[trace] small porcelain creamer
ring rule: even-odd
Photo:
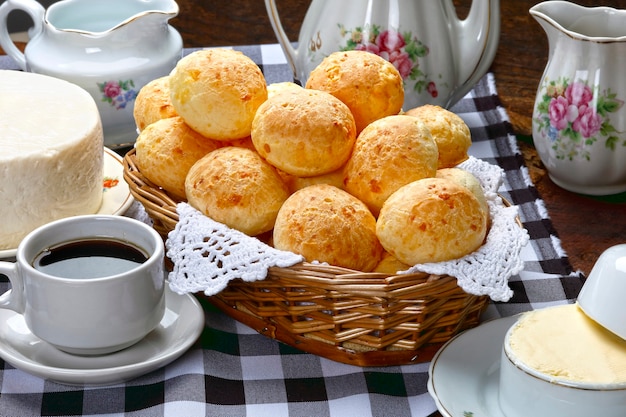
[[[36,0],[7,0],[0,7],[0,45],[16,62],[24,70],[64,79],[78,85],[88,91],[96,101],[103,125],[105,146],[112,148],[133,144],[137,136],[133,113],[135,97],[140,89],[151,80],[168,74],[182,56],[182,37],[167,21],[178,14],[178,4],[173,0],[63,0],[53,4],[46,10]],[[35,25],[29,30],[29,40],[23,54],[13,43],[6,28],[6,21],[12,10],[21,10],[30,15]]]
[[[403,78],[405,89],[405,110],[427,103],[450,107],[466,94],[487,71],[493,60],[499,43],[500,23],[499,0],[473,0],[470,10],[466,18],[462,20],[457,17],[455,6],[451,0],[312,0],[300,30],[297,49],[291,44],[282,27],[274,0],[265,0],[266,8],[275,33],[292,68],[295,80],[304,85],[310,72],[327,56],[335,51],[358,49],[376,53],[394,64]]]
[[[532,119],[533,141],[540,157],[553,181],[563,188],[574,192],[591,195],[609,195],[626,191],[626,96],[626,11],[607,7],[588,8],[564,1],[546,1],[531,8],[530,13],[547,33],[549,48],[548,62],[538,87]]]

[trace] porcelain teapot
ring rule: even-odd
[[[579,193],[593,195],[608,195],[626,191],[626,109],[624,102],[626,95],[625,69],[626,65],[626,10],[618,10],[608,7],[584,7],[565,1],[546,1],[531,8],[530,13],[545,31],[548,38],[549,50],[548,61],[538,87],[533,111],[532,128],[533,141],[540,157],[551,179],[562,188]]]
[[[291,67],[296,81],[304,85],[310,72],[327,56],[335,51],[356,49],[369,51],[384,57],[395,65],[404,79],[405,93],[404,110],[429,103],[449,108],[465,95],[487,71],[493,60],[498,46],[500,29],[500,9],[499,0],[474,0],[466,19],[458,19],[452,0],[312,0],[301,26],[297,49],[292,46],[282,26],[277,8],[274,0],[264,0],[273,29]]]
[[[105,146],[115,148],[133,143],[137,136],[133,113],[135,97],[142,86],[154,79],[168,74],[182,56],[182,39],[179,33],[167,23],[178,14],[178,4],[172,0],[63,0],[53,4],[46,10],[36,0],[7,0],[0,7],[0,45],[16,62],[24,70],[56,77],[75,83],[89,92],[96,102],[103,123]],[[29,40],[23,54],[13,43],[6,27],[8,15],[15,10],[21,10],[31,17],[34,25],[29,31]]]

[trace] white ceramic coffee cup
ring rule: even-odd
[[[18,247],[15,263],[0,262],[0,273],[8,276],[11,284],[11,290],[0,296],[0,308],[7,308],[22,314],[28,327],[34,335],[63,351],[83,355],[96,355],[110,353],[128,347],[142,339],[159,324],[165,311],[164,246],[163,241],[155,230],[142,222],[122,216],[86,215],[61,219],[40,227],[25,237]],[[90,239],[113,239],[141,249],[147,257],[146,261],[124,272],[102,277],[68,278],[51,275],[35,268],[32,261],[45,249],[65,242],[80,241]]]

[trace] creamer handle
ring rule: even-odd
[[[291,44],[283,28],[276,5],[274,0],[265,0],[266,9],[273,29],[278,41],[280,44],[286,56],[288,62],[291,68],[295,78],[297,78],[296,65],[296,57],[297,53]]]
[[[34,0],[6,0],[0,7],[0,44],[7,55],[13,58],[22,70],[26,70],[26,62],[25,55],[17,48],[8,31],[8,17],[9,13],[15,10],[21,10],[28,14],[33,21],[33,25],[28,32],[29,40],[42,31],[45,9],[41,4]]]
[[[22,279],[16,263],[0,261],[0,274],[7,275],[11,283],[11,289],[0,295],[0,308],[9,309],[21,314],[24,312],[23,291],[23,281]]]

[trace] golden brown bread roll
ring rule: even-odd
[[[293,82],[275,82],[277,83],[272,83],[268,85],[267,89],[268,93],[268,98],[275,94],[277,94],[283,91],[290,89],[299,89],[304,88],[301,86]]]
[[[291,175],[302,177],[322,175],[336,170],[342,166],[349,157],[356,137],[354,119],[347,106],[339,100],[326,92],[300,88],[298,89],[287,89],[271,97],[259,107],[252,125],[252,141],[259,154],[274,166]]]
[[[466,187],[475,195],[486,214],[489,215],[489,209],[484,191],[478,179],[470,172],[460,168],[447,168],[439,169],[436,174],[436,178],[445,178],[457,182],[457,183]]]
[[[399,188],[408,183],[423,178],[436,176],[438,153],[438,149],[428,129],[417,118],[401,115],[394,115],[385,117],[373,122],[362,131],[357,138],[352,155],[348,161],[344,170],[344,184],[346,190],[367,204],[373,214],[377,215],[385,200]]]
[[[205,136],[218,140],[240,139],[250,135],[252,120],[258,108],[267,98],[267,88],[265,79],[259,67],[248,57],[239,51],[218,48],[193,52],[180,60],[170,75],[170,93],[171,101],[178,114],[194,129]]]
[[[153,183],[161,187],[176,198],[185,199],[185,181],[188,171],[194,163],[208,153],[220,147],[222,143],[206,138],[189,127],[180,116],[178,116],[158,120],[147,126],[139,135],[136,141],[136,163],[142,174]]]
[[[404,271],[408,270],[411,266],[401,262],[387,251],[384,251],[381,261],[378,264],[374,269],[373,272],[378,272],[390,274],[394,275],[400,271]]]
[[[358,133],[370,123],[385,116],[397,114],[401,111],[404,99],[404,90],[402,77],[396,68],[390,62],[375,54],[363,51],[344,51],[330,54],[317,67],[312,70],[306,83],[306,88],[327,91],[345,103],[353,113]]]
[[[241,147],[256,151],[256,150],[250,136],[244,138],[225,141],[221,141],[224,147],[226,146],[230,146]]]
[[[290,196],[279,211],[274,230],[273,241],[275,247],[303,255],[307,261],[318,261],[366,272],[372,270],[378,263],[382,254],[382,248],[375,234],[376,221],[365,205],[361,201],[344,191],[327,184],[318,184],[301,189]]]
[[[438,168],[447,168],[456,166],[468,158],[468,151],[472,143],[470,130],[462,118],[454,113],[439,106],[431,105],[424,105],[406,111],[405,114],[410,116],[417,117],[424,122],[429,129],[439,148],[439,159]]]
[[[170,99],[169,80],[169,76],[164,76],[151,81],[140,89],[135,100],[133,111],[134,117],[138,130],[141,131],[147,126],[161,119],[172,117],[177,115],[176,111],[173,106]]]
[[[187,198],[190,205],[214,220],[252,236],[258,235],[272,229],[279,209],[289,195],[287,188],[274,168],[260,157],[256,152],[246,148],[236,147],[223,147],[208,154],[191,167],[187,176],[185,185]]]
[[[279,170],[279,173],[288,187],[291,193],[311,185],[320,184],[326,184],[334,186],[340,189],[344,189],[343,180],[344,175],[342,167],[341,168],[332,172],[312,177],[299,177],[291,175]]]
[[[411,265],[423,263],[446,261],[459,258],[474,251],[483,243],[487,229],[487,218],[475,196],[466,188],[448,179],[434,178],[426,178],[406,185],[391,195],[381,210],[376,226],[377,235],[384,248],[401,262]]]

